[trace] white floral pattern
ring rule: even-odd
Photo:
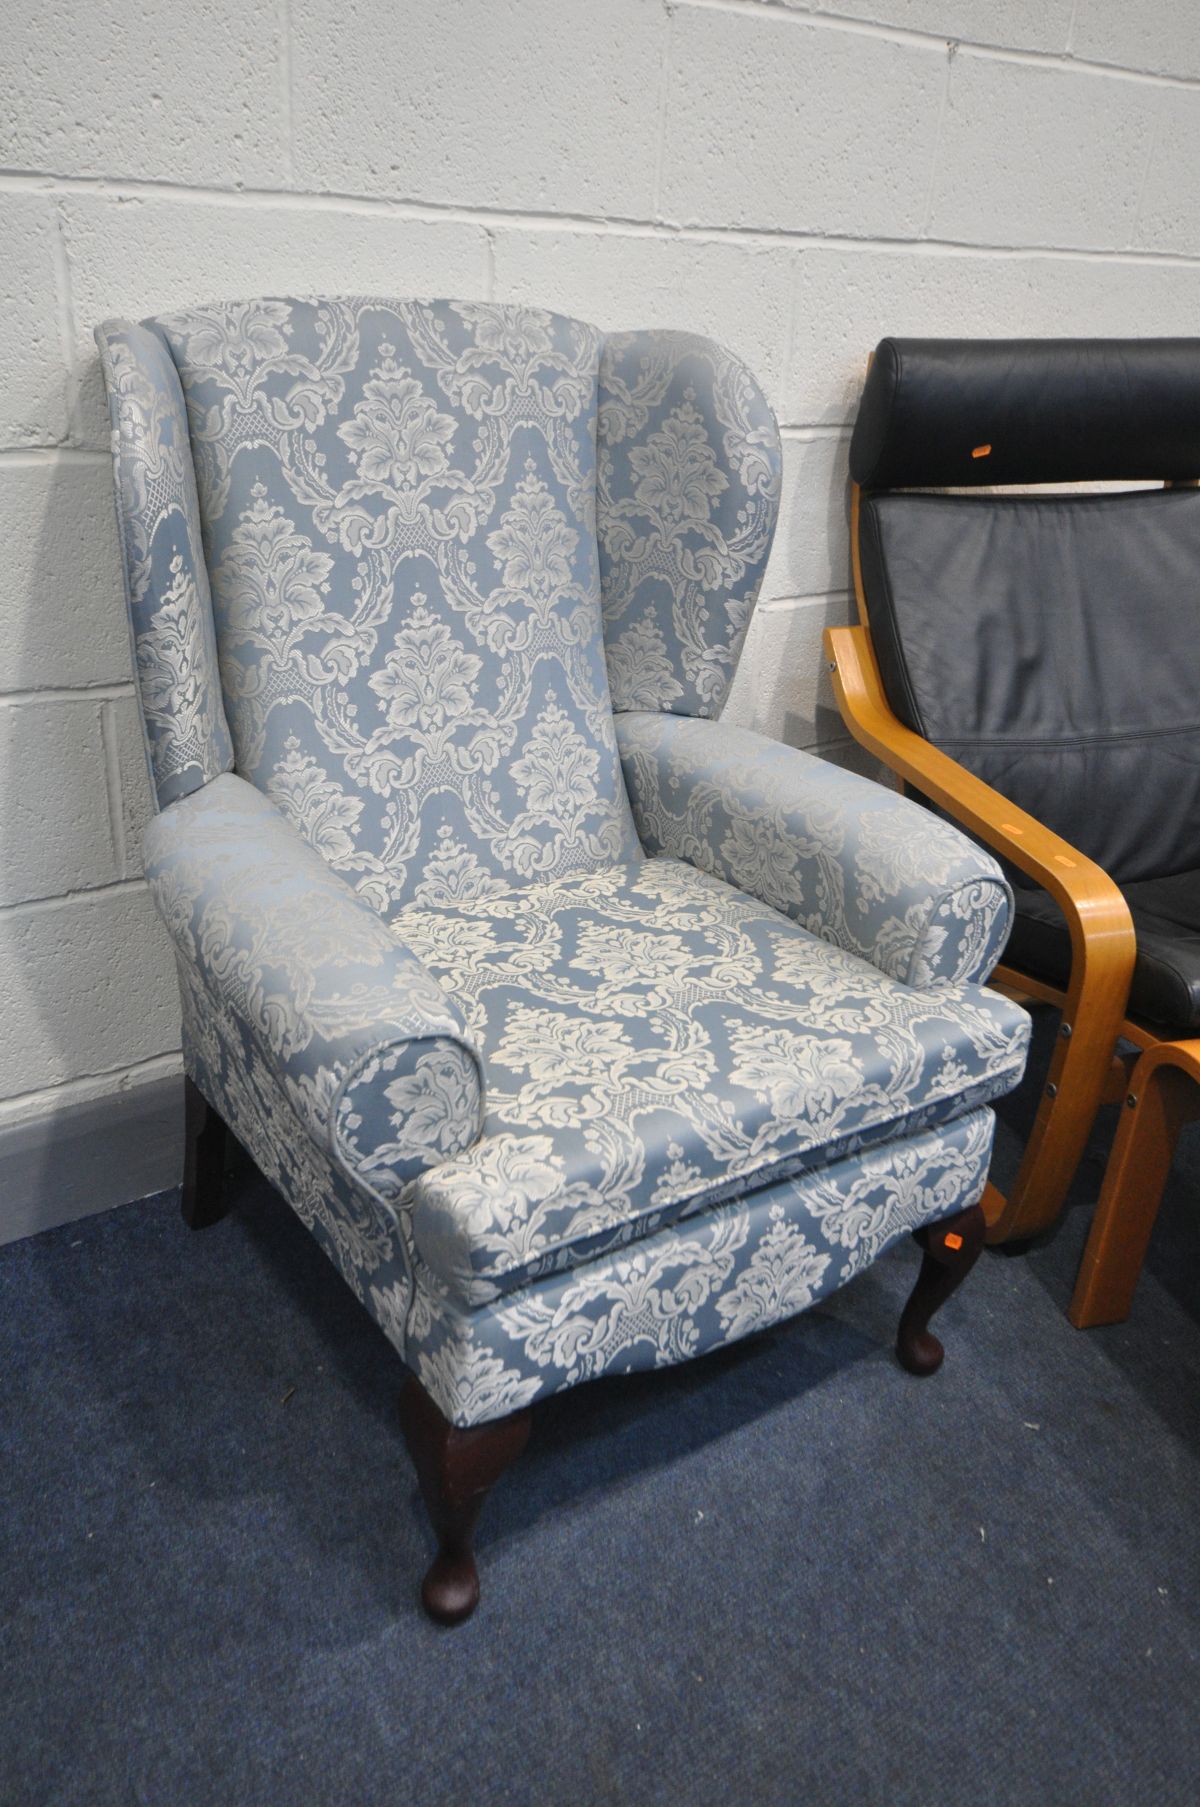
[[[363,395],[351,418],[337,427],[337,436],[349,447],[361,487],[349,485],[342,495],[368,494],[378,487],[397,495],[424,487],[423,480],[443,474],[448,468],[447,445],[455,437],[456,421],[439,411],[419,382],[396,365],[394,348],[384,341],[379,347],[381,360],[374,376],[363,385]]]
[[[482,1305],[465,1307],[425,1265],[413,1244],[411,1213],[383,1214],[310,1139],[256,1053],[253,1037],[205,992],[193,969],[180,965],[189,1071],[207,1096],[214,1098],[265,1176],[286,1196],[351,1287],[451,1421],[464,1427],[501,1417],[556,1391],[604,1375],[672,1365],[766,1328],[827,1296],[908,1232],[967,1207],[982,1192],[992,1145],[992,1113],[976,1109],[944,1125],[761,1188]]]
[[[992,1144],[992,1113],[983,1109],[873,1154],[847,1157],[834,1167],[778,1182],[561,1274],[550,1276],[485,1306],[464,1310],[415,1259],[414,1273],[421,1306],[410,1314],[406,1357],[447,1416],[462,1426],[501,1415],[556,1391],[600,1376],[660,1367],[691,1359],[784,1320],[828,1295],[907,1232],[967,1207],[982,1191]],[[830,1239],[825,1228],[844,1199],[848,1218],[856,1200],[869,1205],[874,1229],[869,1255]]]
[[[295,302],[229,306],[230,349],[222,341],[223,308],[192,310],[157,322],[182,375],[209,549],[221,678],[239,774],[278,795],[298,751],[322,771],[327,808],[354,844],[337,865],[378,910],[410,898],[447,830],[499,882],[602,868],[637,851],[616,750],[604,655],[593,507],[599,336],[590,328],[529,309],[512,313],[468,303]],[[549,767],[567,758],[570,778],[556,787]]]

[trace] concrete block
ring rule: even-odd
[[[0,372],[0,449],[16,446],[46,444],[65,438],[68,425],[66,374],[60,337],[55,262],[56,225],[52,202],[45,196],[0,192]]]
[[[977,0],[766,0],[767,4],[780,4],[787,9],[819,16],[828,14],[875,24],[890,25],[909,31],[932,33],[952,40],[1010,48],[1062,52],[1067,44],[1073,0],[988,0],[986,5]]]
[[[100,705],[92,699],[0,703],[0,862],[0,907],[110,883],[116,876],[110,830],[105,760],[100,728]]]
[[[309,0],[293,14],[294,159],[297,182],[319,189],[429,200],[475,207],[581,212],[644,218],[651,212],[658,133],[659,79],[667,27],[665,8],[638,0],[473,0],[407,0],[402,24],[389,0]]]
[[[844,595],[810,599],[802,602],[759,605],[752,620],[735,680],[721,719],[803,748],[812,748],[845,735],[832,691],[821,636],[827,627],[847,624],[854,616],[854,604]]]
[[[924,218],[945,80],[946,56],[941,47],[898,43],[788,17],[681,7],[673,18],[660,202],[661,217],[683,223],[891,237],[916,235]]]
[[[179,1044],[179,1011],[174,966],[166,935],[145,887],[133,886],[48,905],[0,912],[0,1017],[6,1032],[0,1039],[0,1099],[96,1073],[112,1072],[175,1050]]]
[[[764,600],[812,596],[850,588],[848,438],[825,435],[811,440],[785,438],[780,516],[761,594]]]
[[[790,371],[783,388],[782,417],[798,425],[854,421],[869,352],[882,336],[1019,337],[1186,335],[1196,332],[1196,275],[1181,265],[1082,260],[1045,254],[997,256],[932,247],[918,248],[803,246],[796,255],[797,282]]]
[[[1196,185],[1200,175],[1200,89],[1158,89],[1157,102],[1160,109],[1159,128],[1145,181],[1133,243],[1140,248],[1191,255],[1200,254],[1200,224],[1195,203]],[[1195,295],[1196,271],[1187,272]],[[1197,308],[1193,308],[1191,331],[1196,332]]]
[[[1200,78],[1200,37],[1194,0],[1137,0],[1137,4],[1114,4],[1114,0],[1078,0],[1071,42],[1072,55],[1129,69],[1195,79]]]
[[[202,4],[152,11],[110,4],[6,8],[4,53],[8,68],[21,74],[9,87],[10,100],[0,112],[0,166],[61,174],[144,177],[188,183],[270,184],[286,174],[286,110],[280,58],[280,9],[275,0],[205,0]]]
[[[584,229],[573,231],[501,229],[494,234],[495,299],[530,303],[591,320],[607,332],[642,327],[665,327],[706,334],[742,356],[774,404],[778,405],[789,327],[795,258],[793,249]]]
[[[1075,72],[962,51],[953,60],[928,232],[931,238],[1006,246],[1119,248],[1129,244],[1161,94],[1158,88],[1088,71]]]
[[[0,646],[4,647],[0,691],[127,682],[132,675],[116,534],[111,469],[108,456],[86,459],[28,454],[28,461],[9,459],[0,462]]]
[[[82,384],[81,413],[87,443],[108,446],[108,427],[98,360],[90,336],[95,325],[109,315],[136,317],[215,299],[294,294],[450,295],[476,299],[487,291],[486,235],[480,227],[462,223],[405,219],[377,211],[142,198],[108,199],[72,196],[64,205],[71,261],[75,316],[80,335],[76,370]]]

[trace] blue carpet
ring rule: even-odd
[[[484,1605],[466,1628],[443,1633],[419,1616],[415,1590],[429,1541],[395,1419],[401,1366],[289,1211],[257,1182],[216,1230],[190,1236],[168,1194],[0,1250],[0,1659],[0,1799],[6,1807],[147,1802],[155,1807],[429,1804],[852,1804],[856,1807],[1009,1803],[1174,1807],[1200,1798],[1200,1140],[1183,1143],[1134,1313],[1127,1326],[1078,1334],[1064,1315],[1112,1116],[1099,1126],[1070,1211],[1053,1237],[1021,1256],[990,1252],[938,1321],[950,1353],[939,1377],[918,1383],[898,1370],[889,1348],[917,1252],[900,1248],[823,1307],[773,1333],[684,1369],[586,1387],[542,1408],[527,1455],[492,1497],[480,1536]],[[1007,1105],[999,1178],[1010,1168],[1037,1078]]]

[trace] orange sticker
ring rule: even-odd
[[[978,459],[990,455],[992,448],[991,444],[983,444],[972,449],[971,455],[973,459]]]
[[[960,1249],[963,1245],[963,1240],[962,1236],[956,1233],[947,1233],[944,1239],[945,1245],[948,1249],[956,1251]]]

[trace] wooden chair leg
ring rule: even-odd
[[[1200,1114],[1200,1040],[1177,1044],[1160,1043],[1143,1054],[1132,1072],[1127,1099],[1067,1315],[1078,1329],[1122,1322],[1128,1317],[1182,1125]]]
[[[185,1223],[193,1230],[209,1227],[222,1219],[229,1209],[225,1170],[228,1134],[225,1124],[190,1078],[185,1077],[185,1142],[183,1179],[181,1193],[181,1212]]]
[[[898,1358],[907,1371],[922,1378],[934,1374],[945,1358],[942,1343],[927,1327],[933,1314],[950,1296],[974,1266],[985,1242],[986,1222],[982,1204],[976,1204],[959,1213],[913,1233],[924,1252],[918,1277],[900,1320],[896,1347]]]
[[[455,1625],[469,1617],[478,1603],[480,1591],[473,1549],[474,1529],[489,1490],[522,1451],[530,1434],[531,1413],[528,1409],[468,1430],[452,1426],[416,1379],[410,1376],[401,1391],[400,1404],[402,1429],[438,1543],[438,1552],[422,1583],[421,1596],[427,1614],[440,1624]]]

